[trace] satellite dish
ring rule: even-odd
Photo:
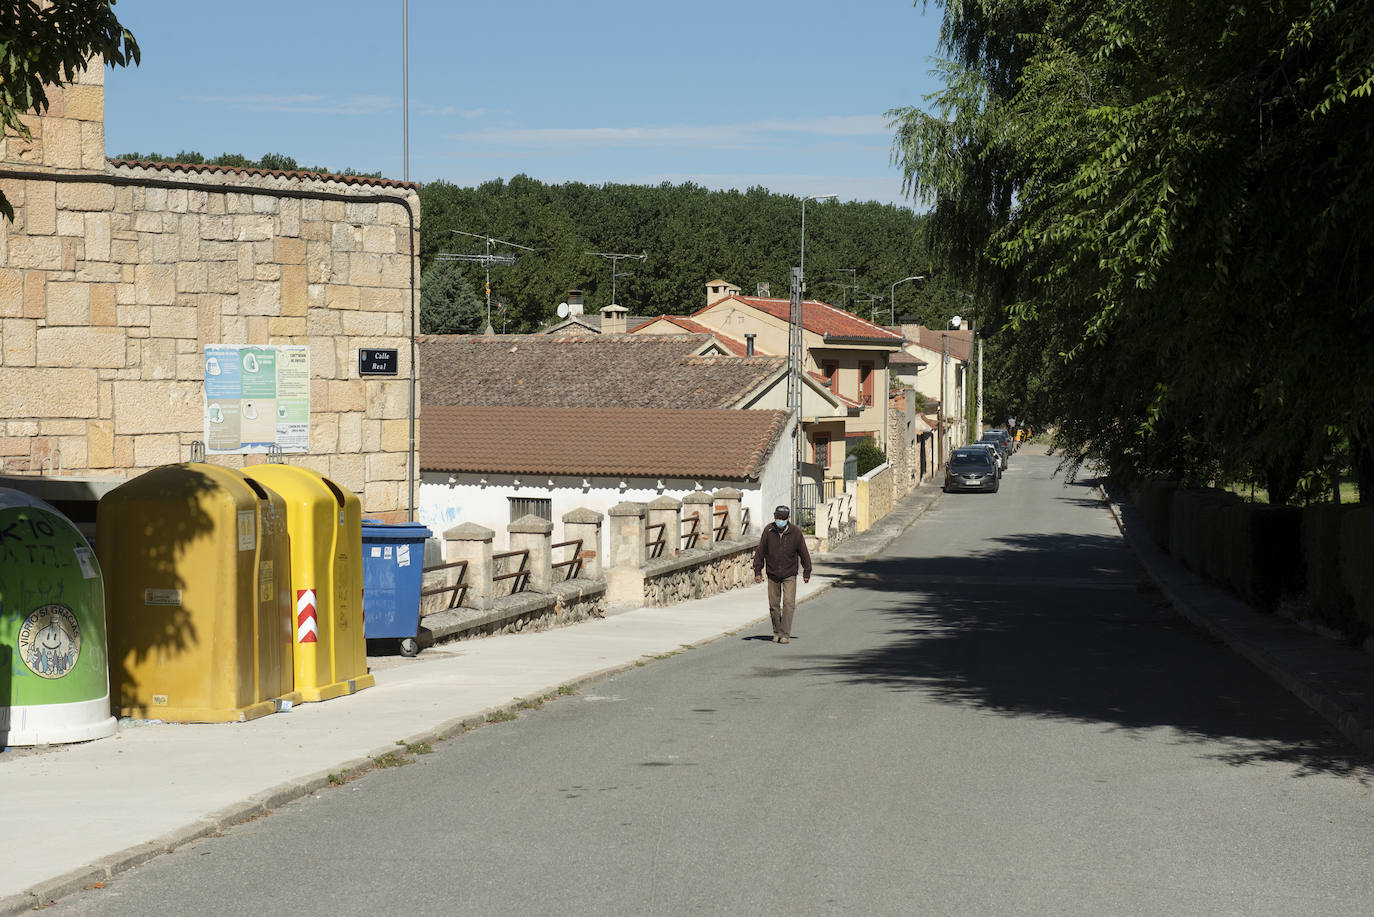
[[[567,302],[561,302],[557,308],[557,315],[561,318],[566,318],[570,313],[570,308]]]
[[[951,319],[951,326],[956,329],[962,328],[962,320],[960,316],[956,315]]]

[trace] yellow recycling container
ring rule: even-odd
[[[290,586],[295,618],[294,653],[295,686],[305,701],[323,701],[374,686],[376,678],[367,672],[365,635],[362,616],[363,579],[360,499],[353,493],[313,470],[281,464],[271,464],[248,467],[243,473],[284,497],[291,550]]]
[[[185,722],[228,722],[250,720],[297,703],[301,696],[293,690],[288,536],[283,498],[235,470],[200,462],[156,467],[103,496],[97,512],[97,554],[105,574],[112,697],[122,715]]]

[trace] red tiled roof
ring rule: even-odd
[[[308,179],[335,182],[352,185],[418,190],[420,185],[415,183],[363,176],[348,176],[300,171],[269,170],[257,168],[244,168],[205,164],[193,164],[115,159],[108,159],[109,163],[116,168],[124,167],[176,172],[199,173],[240,174],[258,177],[276,177],[292,179]]]
[[[803,326],[806,330],[824,336],[848,339],[872,340],[887,346],[900,345],[904,339],[901,335],[827,303],[809,300],[804,302],[803,315]],[[790,303],[788,299],[739,296],[728,297],[785,321],[790,320]],[[698,315],[726,300],[721,300],[693,314]]]
[[[791,415],[782,411],[742,410],[685,410],[629,408],[568,408],[426,405],[420,417],[421,437],[420,463],[422,470],[478,473],[669,476],[745,480],[757,478]]]
[[[745,343],[723,334],[688,317],[676,315],[661,315],[649,319],[631,330],[632,334],[660,320],[667,321],[691,333],[700,334],[711,334],[726,348],[738,356],[747,356],[747,347]]]
[[[889,365],[893,366],[906,365],[927,365],[927,361],[921,359],[905,351],[900,351],[891,355],[888,360]]]

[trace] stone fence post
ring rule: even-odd
[[[646,554],[645,504],[623,501],[609,509],[609,566],[606,572],[607,586],[606,600],[611,605],[630,603],[642,604],[644,599],[644,566]]]
[[[493,553],[492,544],[495,531],[467,521],[444,532],[446,562],[467,561],[465,579],[468,586],[464,602],[465,606],[481,610],[489,610],[493,604]]]
[[[680,553],[681,547],[682,514],[682,503],[674,498],[664,495],[647,504],[646,535],[661,536],[665,542],[658,556],[664,558],[673,557]],[[654,528],[662,524],[662,530]]]
[[[522,517],[508,526],[510,549],[514,551],[528,550],[528,576],[525,586],[526,591],[545,593],[552,591],[552,522],[531,514]]]
[[[713,495],[716,502],[717,511],[723,507],[726,511],[726,530],[724,534],[726,540],[734,540],[742,538],[741,528],[742,506],[742,493],[734,488],[727,487],[716,490]]]
[[[690,526],[692,517],[697,516],[697,539],[691,546],[698,549],[710,548],[713,538],[712,532],[714,503],[711,494],[703,491],[695,491],[685,495],[683,499],[682,517],[683,521],[679,536],[679,545],[683,544],[681,536]]]
[[[603,514],[586,508],[577,508],[563,515],[565,539],[569,541],[581,540],[582,544],[578,556],[582,561],[580,577],[597,581],[603,577],[603,565],[601,555],[601,541]]]

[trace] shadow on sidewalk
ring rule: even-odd
[[[920,690],[940,700],[1004,714],[1093,723],[1129,732],[1171,728],[1180,742],[1221,742],[1229,750],[1203,753],[1236,766],[1267,762],[1292,763],[1296,775],[1331,773],[1374,776],[1369,762],[1300,702],[1245,661],[1177,617],[1117,537],[1066,534],[1024,534],[995,539],[995,549],[975,555],[877,558],[850,566],[851,589],[878,593],[877,601],[859,603],[877,608],[890,628],[877,644],[848,655],[809,657],[810,671],[855,683],[877,683],[899,690]]]

